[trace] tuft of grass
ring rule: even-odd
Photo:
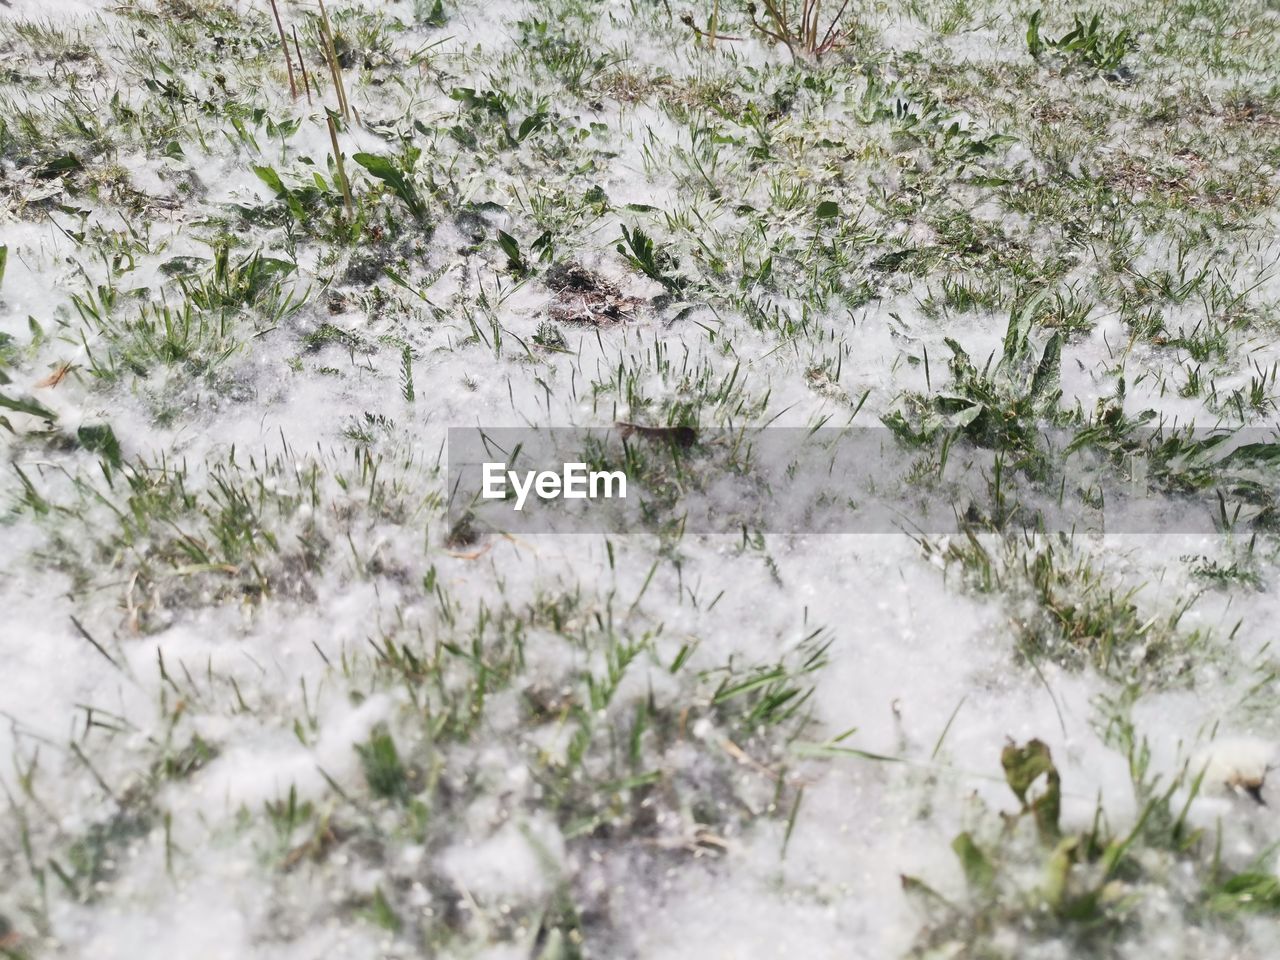
[[[407,147],[398,162],[386,157],[363,152],[354,154],[352,159],[389,187],[392,191],[406,206],[416,219],[421,220],[426,217],[426,208],[408,177],[419,152],[417,148]]]
[[[1190,826],[1187,817],[1201,780],[1185,767],[1166,783],[1150,772],[1148,744],[1136,741],[1132,725],[1119,712],[1108,727],[1108,741],[1127,756],[1138,811],[1133,824],[1123,832],[1113,831],[1099,801],[1089,827],[1067,829],[1061,818],[1061,777],[1048,747],[1039,740],[1007,745],[1001,753],[1006,782],[1021,807],[1015,815],[1001,814],[999,828],[987,820],[976,832],[962,831],[951,844],[966,882],[962,898],[947,899],[919,878],[903,876],[903,889],[927,919],[910,957],[921,958],[971,951],[976,955],[1007,956],[1007,944],[1015,941],[1028,951],[1037,943],[1062,943],[1075,955],[1119,957],[1128,938],[1140,940],[1145,928],[1162,923],[1160,910],[1146,912],[1146,902],[1172,896],[1186,910],[1196,910],[1202,902],[1231,910],[1233,896],[1271,889],[1264,877],[1242,873],[1221,884],[1214,879],[1216,863],[1202,831]],[[1181,870],[1199,876],[1200,886],[1171,886],[1166,877]],[[1271,909],[1265,899],[1258,909]]]
[[[679,292],[686,284],[685,279],[669,272],[676,264],[674,257],[669,253],[656,247],[652,238],[639,227],[629,229],[625,224],[621,226],[622,240],[616,247],[617,252],[633,267],[671,292]]]
[[[401,355],[401,366],[400,375],[401,393],[406,402],[411,403],[415,402],[416,397],[413,374],[413,358],[411,349],[407,345],[402,348]]]
[[[1171,610],[1154,616],[1138,607],[1139,586],[1121,587],[1083,555],[1073,556],[1068,538],[982,535],[970,527],[962,537],[920,540],[927,556],[936,557],[946,566],[957,565],[970,588],[1007,598],[1017,652],[1033,664],[1045,659],[1075,669],[1087,664],[1121,679],[1139,676],[1150,686],[1174,681],[1185,665],[1185,654],[1209,645],[1211,639],[1199,630],[1185,631],[1179,625],[1197,598],[1183,597]]]
[[[824,12],[823,0],[802,0],[791,5],[784,0],[763,0],[764,20],[758,19],[755,2],[747,4],[747,13],[754,28],[766,37],[784,45],[793,57],[810,59],[816,61],[847,43],[856,29],[854,18],[848,15],[849,0],[831,0]],[[710,32],[714,37],[715,27]]]
[[[1101,14],[1095,13],[1087,19],[1080,14],[1075,14],[1072,29],[1055,39],[1043,36],[1040,31],[1042,10],[1037,10],[1029,17],[1026,37],[1027,47],[1032,57],[1038,60],[1048,51],[1053,51],[1067,59],[1101,72],[1112,72],[1119,69],[1124,58],[1136,45],[1128,29],[1123,28],[1111,33],[1103,27]]]
[[[369,739],[355,748],[360,758],[365,778],[370,790],[375,796],[386,799],[399,799],[406,795],[408,783],[407,774],[392,736],[385,727],[377,727],[370,735]]]

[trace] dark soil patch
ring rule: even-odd
[[[637,298],[623,296],[615,285],[598,274],[576,264],[566,264],[554,268],[547,277],[547,283],[557,295],[549,309],[549,316],[558,322],[596,326],[611,325],[634,319],[636,309],[642,301]]]

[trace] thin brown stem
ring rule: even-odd
[[[279,14],[276,0],[269,0],[272,9],[280,40],[282,52],[286,66],[292,98],[296,100],[297,96],[296,84],[291,59],[285,34]]]
[[[763,34],[785,45],[793,58],[796,56],[786,18],[785,13],[779,9],[773,0],[765,0],[766,12],[776,28],[776,32],[769,29],[752,15],[752,25]]]
[[[819,55],[830,49],[847,31],[841,31],[837,33],[837,28],[849,4],[849,0],[844,1],[830,24],[821,44],[818,51]]]
[[[700,38],[709,38],[713,35],[698,27],[691,14],[686,13],[681,16],[681,21],[695,33]],[[714,35],[714,39],[720,40],[741,42],[746,38],[718,33]]]
[[[333,148],[337,173],[343,190],[345,208],[349,220],[354,220],[353,207],[349,184],[346,174],[342,153],[339,145],[335,120],[332,112],[326,109],[326,118]]]
[[[334,83],[340,109],[344,119],[350,119],[350,111],[342,79],[341,68],[339,63],[333,38],[332,29],[323,0],[319,0],[319,5],[322,17],[322,30],[326,46],[326,53]]]
[[[311,90],[308,73],[301,51],[297,33],[296,26],[291,26],[293,40],[304,82],[304,86],[309,106],[313,103]]]

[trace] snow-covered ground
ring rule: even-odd
[[[1273,957],[1280,948],[1280,831],[1267,773],[1280,745],[1276,407],[1280,325],[1280,9],[1272,0],[1115,3],[1067,9],[979,0],[849,3],[838,22],[844,40],[819,58],[793,54],[752,25],[746,5],[628,0],[278,3],[292,78],[269,2],[0,0],[0,847],[0,957],[528,958]],[[647,532],[562,535],[465,530],[446,511],[448,428],[610,428],[621,422],[663,437],[678,429],[875,428],[902,451],[904,484],[961,527],[879,534],[696,532],[659,512]],[[1096,506],[1045,440],[1051,430],[1119,476],[1136,455],[1147,461],[1158,508],[1150,531],[1040,530],[1009,504],[1010,489]],[[986,501],[953,503],[947,465],[991,462],[1007,470]]]

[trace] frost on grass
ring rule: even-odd
[[[0,3],[0,435],[2,450],[0,952],[7,956],[757,957],[1274,955],[1280,887],[1274,853],[1276,417],[1280,279],[1280,13],[1265,0],[1054,7],[990,2],[824,5],[816,30],[740,4],[354,2],[253,4],[192,0],[104,4]],[[646,535],[513,538],[448,526],[443,449],[447,426],[611,426],[643,431],[879,425],[911,464],[902,480],[962,523],[958,536],[694,536],[660,506]],[[1011,489],[1096,503],[1102,487],[1069,488],[1049,427],[1112,472],[1144,457],[1165,518],[1208,500],[1214,536],[1039,532]],[[987,498],[951,503],[948,463],[997,463]]]

